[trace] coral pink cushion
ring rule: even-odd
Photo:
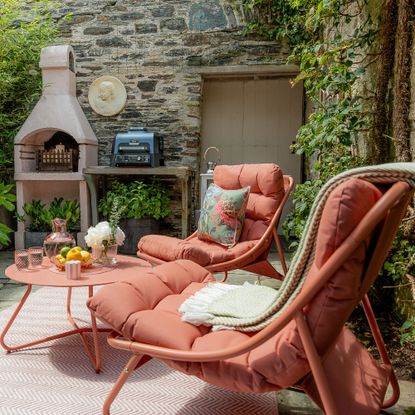
[[[254,247],[258,241],[246,241],[238,243],[233,248],[228,248],[212,242],[204,241],[200,240],[196,237],[186,240],[160,235],[146,235],[140,239],[138,246],[138,250],[152,256],[163,260],[167,262],[179,259],[187,259],[195,262],[202,266],[206,266],[224,262],[239,257]]]
[[[209,332],[209,328],[203,326],[197,327],[181,321],[177,308],[186,298],[213,279],[204,269],[189,261],[178,261],[162,265],[150,271],[138,274],[136,278],[104,287],[88,301],[88,305],[100,319],[125,336],[137,341],[184,350],[212,351],[225,348],[243,341],[253,334],[230,331]],[[335,342],[336,354],[329,353],[325,363],[330,375],[329,382],[338,382],[334,374],[340,359],[350,370],[342,372],[341,386],[345,397],[339,415],[370,415],[378,413],[380,404],[386,389],[387,371],[377,366],[368,353],[342,325],[355,307],[365,264],[367,244],[363,242],[333,276],[306,309],[307,319],[319,353],[326,354]],[[181,371],[198,376],[206,381],[232,390],[262,392],[292,386],[299,381],[310,371],[295,323],[291,322],[278,334],[249,353],[221,362],[165,362]],[[318,233],[315,261],[307,277],[306,284],[313,284],[321,267],[382,195],[376,187],[362,180],[352,179],[339,186],[331,195],[326,203]],[[313,384],[309,382],[306,386],[313,394]]]
[[[214,183],[224,189],[238,189],[249,186],[250,188],[250,194],[248,200],[246,212],[246,217],[255,220],[261,220],[266,222],[271,220],[276,210],[280,204],[285,194],[284,187],[284,181],[282,171],[278,165],[269,163],[262,164],[223,165],[217,166],[214,171]]]

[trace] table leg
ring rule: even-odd
[[[67,316],[74,329],[69,331],[63,332],[50,336],[19,345],[11,346],[5,343],[5,338],[30,294],[32,290],[32,285],[28,285],[26,291],[11,317],[0,335],[0,344],[8,353],[19,350],[28,348],[43,343],[77,334],[81,336],[82,342],[90,360],[96,372],[99,373],[101,366],[101,352],[98,333],[101,332],[109,332],[113,330],[104,328],[98,329],[95,316],[91,313],[91,327],[85,328],[80,328],[72,318],[70,306],[72,294],[72,289],[68,287],[67,310]],[[92,332],[94,344],[95,354],[93,352],[87,342],[86,332],[87,334]],[[93,293],[93,287],[89,287],[89,298]]]
[[[5,344],[4,339],[8,331],[9,330],[20,311],[27,299],[30,294],[32,289],[32,285],[28,285],[25,293],[17,307],[0,335],[0,343],[3,348],[9,353],[14,350],[18,350],[17,349],[16,347],[11,347]]]
[[[99,332],[108,332],[112,330],[108,329],[97,329],[96,318],[91,311],[91,328],[87,330],[93,334],[94,351],[90,346],[87,338],[85,332],[81,329],[79,327],[74,320],[71,313],[71,308],[72,288],[68,286],[67,307],[67,318],[71,325],[77,330],[78,330],[85,350],[96,372],[99,373],[101,369],[101,349],[99,341]],[[88,295],[90,298],[93,294],[93,287],[89,285],[88,290]]]
[[[66,337],[81,332],[92,331],[92,328],[84,328],[61,333],[30,342],[19,345],[14,346],[10,346],[5,343],[5,337],[11,327],[30,294],[32,289],[32,285],[28,285],[25,293],[13,314],[3,330],[0,336],[0,344],[8,353],[33,346],[50,341],[60,338]]]

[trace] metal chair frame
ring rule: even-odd
[[[406,182],[397,182],[390,188],[365,216],[359,224],[321,268],[315,284],[304,287],[294,300],[279,317],[266,327],[242,343],[223,349],[206,352],[185,351],[156,346],[133,341],[122,337],[114,332],[109,335],[108,342],[112,347],[122,350],[130,351],[132,355],[105,401],[103,408],[103,415],[109,415],[111,405],[132,372],[152,358],[166,359],[175,361],[206,362],[224,360],[246,353],[264,343],[284,328],[290,321],[295,320],[310,368],[310,375],[314,378],[320,397],[326,415],[337,415],[336,401],[333,395],[322,364],[323,356],[319,355],[315,345],[303,310],[324,286],[333,275],[363,241],[372,236],[371,241],[372,250],[368,254],[370,259],[365,269],[361,288],[355,302],[356,307],[361,302],[364,309],[382,360],[383,364],[390,369],[390,374],[389,382],[392,388],[392,396],[383,402],[382,408],[387,408],[395,404],[399,398],[399,386],[368,298],[367,293],[377,277],[389,250],[405,212],[414,192]]]
[[[204,267],[209,271],[213,273],[219,273],[223,272],[225,275],[223,282],[227,277],[227,272],[236,269],[241,269],[269,277],[280,279],[287,273],[287,267],[281,242],[277,231],[280,219],[285,205],[294,186],[294,179],[290,176],[284,174],[284,189],[285,193],[281,202],[275,212],[266,230],[263,235],[255,246],[247,252],[239,257],[228,261],[211,265]],[[281,263],[283,274],[282,276],[271,264],[267,258],[273,241],[275,241],[277,250]],[[163,260],[139,251],[137,254],[138,257],[147,261],[154,265],[159,265],[167,262]],[[197,238],[197,231],[184,240],[189,241],[194,238]]]

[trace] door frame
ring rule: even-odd
[[[210,79],[217,80],[234,78],[247,79],[286,78],[295,77],[301,72],[297,65],[289,64],[277,65],[273,64],[263,65],[239,65],[217,66],[204,66],[188,68],[187,73],[199,74],[201,77],[201,90],[200,111],[202,112],[204,79]],[[303,87],[302,118],[302,125],[306,124],[306,119],[311,111],[312,107],[311,103],[307,98]],[[305,157],[301,153],[300,174],[302,184],[305,179]],[[199,149],[198,173],[200,174],[201,159],[202,155],[200,142]],[[200,132],[203,120],[201,117]]]

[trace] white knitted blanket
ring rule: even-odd
[[[391,163],[375,166],[361,167],[341,173],[326,183],[320,191],[313,205],[297,250],[294,256],[289,270],[278,291],[268,287],[246,284],[242,286],[235,286],[224,284],[210,284],[188,299],[180,306],[179,310],[182,314],[182,320],[197,325],[202,324],[212,326],[212,330],[225,329],[235,329],[241,331],[257,331],[263,328],[280,315],[299,293],[314,259],[316,237],[322,214],[326,201],[333,190],[342,183],[352,178],[360,178],[376,184],[385,184],[403,180],[415,188],[415,163]]]

